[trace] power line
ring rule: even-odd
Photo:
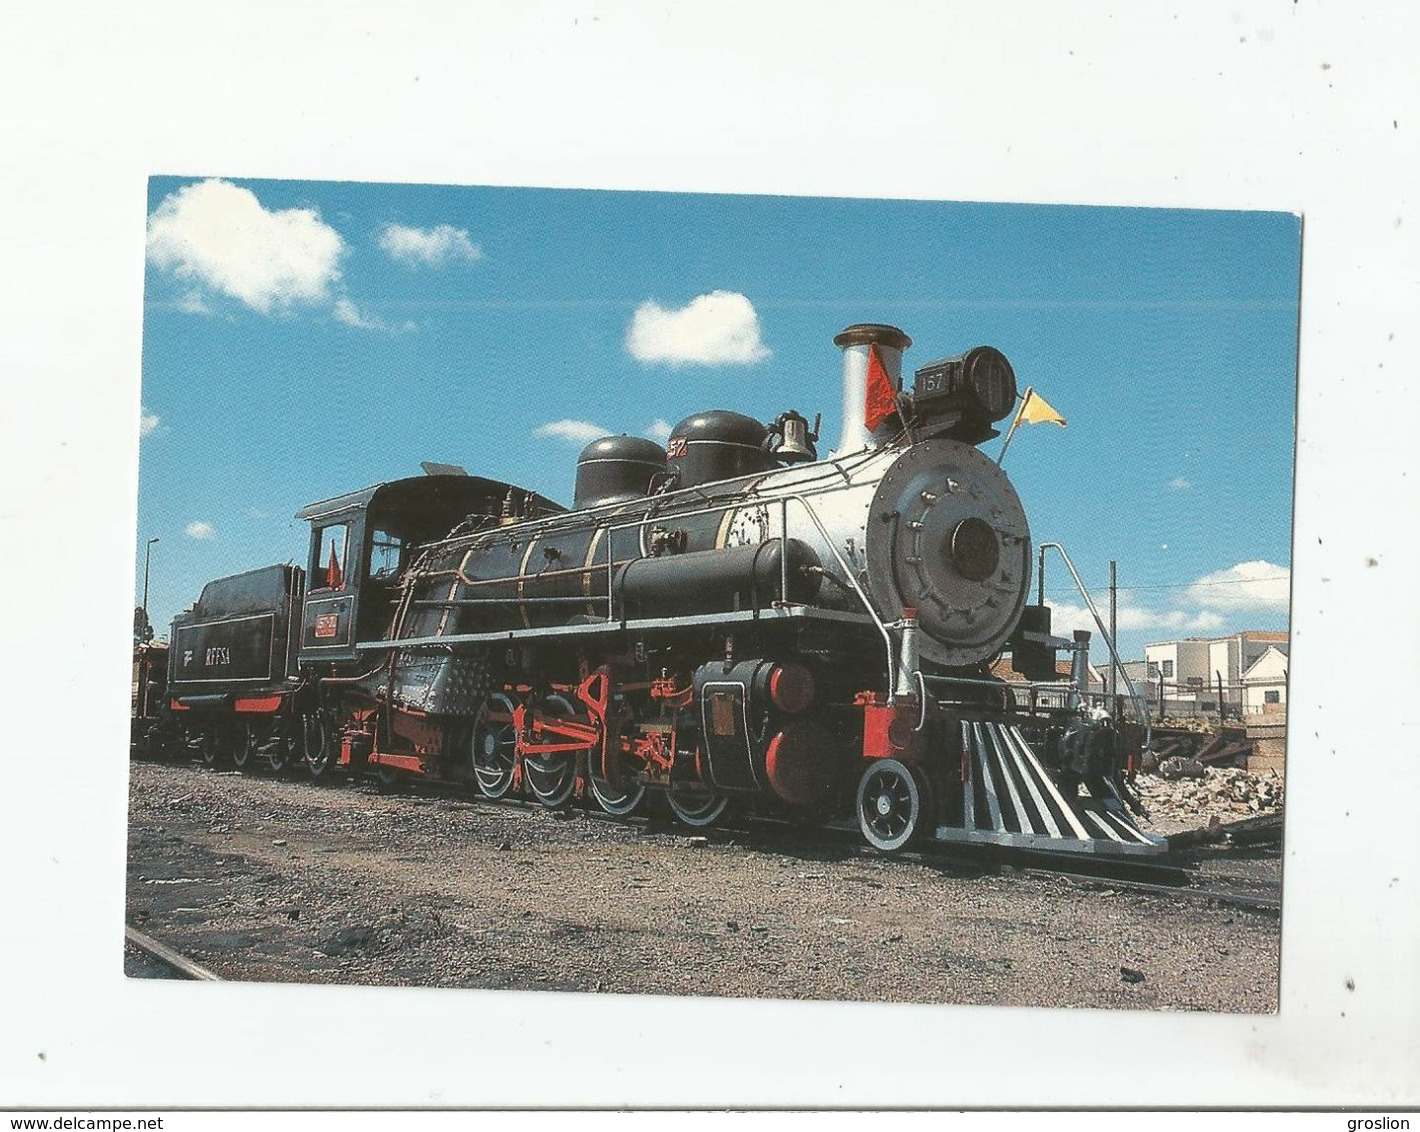
[[[1117,587],[1119,591],[1132,590],[1150,590],[1200,587],[1207,586],[1256,584],[1290,580],[1290,573],[1257,578],[1244,578],[1189,582],[1146,584],[1127,586],[1122,585]]]

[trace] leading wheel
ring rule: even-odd
[[[666,800],[677,819],[684,824],[696,828],[706,828],[716,823],[725,812],[729,799],[699,786],[681,785],[670,788],[666,794]]]
[[[505,694],[497,693],[490,697],[486,709],[473,730],[471,738],[470,763],[479,794],[491,799],[500,799],[508,793],[514,780],[516,741],[516,730],[512,722],[514,704]]]
[[[525,780],[539,802],[545,807],[556,808],[565,804],[572,794],[576,784],[576,756],[570,752],[559,752],[536,756],[525,756],[523,762]],[[542,704],[542,714],[555,718],[568,718],[576,714],[571,703],[562,696],[550,696]]]
[[[860,829],[867,841],[880,850],[891,853],[902,849],[928,827],[928,798],[925,781],[919,772],[895,759],[879,759],[873,761],[862,774],[857,793],[857,812]]]

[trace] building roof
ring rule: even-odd
[[[1233,640],[1240,637],[1244,637],[1251,641],[1264,643],[1275,642],[1288,642],[1290,634],[1286,631],[1266,631],[1245,630],[1212,637],[1198,637],[1172,638],[1168,640],[1148,643],[1145,648],[1164,647],[1181,643],[1215,643]]]
[[[1025,676],[1015,671],[1011,666],[1011,660],[1007,657],[1000,657],[991,664],[990,671],[991,676],[1008,682],[1019,683],[1027,682]],[[1070,680],[1072,676],[1071,665],[1069,661],[1057,660],[1055,666],[1057,675],[1064,680]]]
[[[1241,677],[1244,683],[1250,682],[1251,674],[1258,670],[1274,653],[1286,660],[1288,654],[1286,647],[1271,643],[1268,648],[1247,668]]]

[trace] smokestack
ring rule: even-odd
[[[834,343],[843,349],[843,397],[842,430],[839,442],[831,455],[838,457],[887,442],[899,430],[896,415],[876,423],[876,427],[870,428],[867,422],[870,356],[875,354],[895,393],[901,389],[902,352],[911,345],[911,339],[899,328],[881,324],[856,324],[846,328],[834,338]]]

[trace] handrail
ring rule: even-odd
[[[1072,681],[1010,681],[977,677],[964,677],[939,674],[919,674],[923,684],[924,694],[926,680],[938,684],[986,688],[1007,693],[1014,709],[1021,710],[1016,694],[1020,690],[1027,694],[1026,710],[1034,717],[1039,708],[1038,693],[1063,694],[1077,691]]]
[[[1055,542],[1044,542],[1038,548],[1043,559],[1045,550],[1054,548],[1060,554],[1090,612],[1109,651],[1112,663],[1123,677],[1128,688],[1130,700],[1145,727],[1145,748],[1151,746],[1152,732],[1147,707],[1143,705],[1133,682],[1120,659],[1115,643],[1105,627],[1101,616],[1093,600],[1063,546]]]
[[[422,544],[425,549],[434,549],[480,535],[517,532],[520,537],[531,535],[537,537],[566,526],[574,527],[588,519],[614,518],[618,511],[645,505],[653,512],[668,505],[672,508],[666,517],[692,514],[679,509],[680,501],[697,496],[711,501],[713,505],[698,513],[729,507],[750,499],[761,499],[757,487],[726,492],[717,496],[715,491],[793,469],[781,466],[756,474],[737,476],[632,499],[561,511],[551,514],[521,519],[514,523],[484,528]],[[883,448],[869,448],[840,457],[830,457],[815,462],[826,466],[820,475],[804,482],[812,484],[841,477],[846,481],[852,481],[849,473],[882,454]],[[623,525],[621,529],[657,518],[658,514],[643,512],[639,520]]]
[[[960,677],[941,674],[927,674],[925,679],[937,682],[996,688],[1022,688],[1038,690],[1069,690],[1075,685],[1069,681],[1016,681],[998,680],[975,677]]]

